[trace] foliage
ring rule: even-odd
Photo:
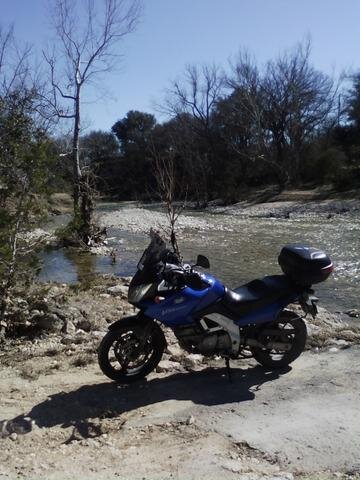
[[[120,162],[119,146],[114,134],[100,131],[93,131],[82,138],[82,149],[81,156],[83,165],[90,167],[96,177],[95,180],[96,189],[101,193],[105,192],[109,195],[111,195],[117,185],[112,182],[121,176],[121,170],[119,170]]]
[[[23,88],[15,89],[0,97],[0,184],[1,188],[0,209],[0,271],[2,278],[0,289],[0,320],[3,324],[9,301],[9,296],[12,288],[20,275],[23,283],[27,275],[33,272],[30,255],[39,239],[26,240],[26,232],[43,213],[40,197],[48,192],[47,180],[50,176],[52,157],[51,153],[53,145],[44,132],[36,116],[36,91]]]
[[[118,141],[120,156],[117,168],[120,176],[112,178],[113,189],[119,193],[115,196],[120,199],[139,198],[146,198],[154,196],[154,179],[151,161],[151,152],[155,125],[156,121],[153,115],[136,111],[129,111],[126,117],[118,121],[113,125],[112,130]]]

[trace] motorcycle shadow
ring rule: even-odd
[[[97,418],[114,418],[138,408],[160,403],[168,400],[191,401],[195,404],[210,406],[243,402],[254,399],[256,392],[264,383],[275,380],[292,368],[274,371],[267,371],[261,367],[257,366],[245,369],[237,368],[232,369],[232,383],[229,382],[226,368],[210,368],[197,372],[175,373],[162,378],[156,378],[128,385],[119,385],[109,382],[86,385],[69,392],[60,392],[50,396],[44,401],[34,406],[29,413],[16,417],[8,422],[8,428],[19,433],[27,433],[32,429],[28,427],[24,432],[19,431],[20,425],[24,424],[24,419],[29,418],[40,428],[48,428],[56,426],[66,427],[73,426],[75,432],[83,438],[95,437],[101,434],[101,429],[90,420]]]

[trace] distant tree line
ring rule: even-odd
[[[157,199],[157,168],[160,158],[163,165],[172,161],[176,177],[177,189],[176,195],[179,199],[188,198],[201,204],[215,198],[221,198],[228,202],[236,201],[240,192],[252,187],[276,184],[281,189],[289,186],[333,184],[336,189],[347,189],[360,185],[360,74],[351,77],[352,87],[342,88],[329,76],[313,67],[310,61],[310,44],[304,43],[270,61],[262,69],[248,53],[241,53],[232,65],[230,74],[226,75],[216,66],[187,66],[182,76],[170,85],[162,109],[169,116],[167,121],[159,124],[153,114],[131,110],[113,125],[111,132],[93,131],[82,138],[81,161],[90,166],[95,175],[97,188],[101,194],[116,199]]]

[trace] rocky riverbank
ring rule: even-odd
[[[299,190],[285,190],[279,194],[266,189],[263,191],[250,192],[247,198],[245,195],[239,202],[231,205],[222,206],[220,201],[216,201],[210,202],[208,209],[210,212],[234,215],[245,218],[296,218],[316,216],[331,218],[338,215],[349,215],[360,216],[360,200],[358,191],[352,191],[340,193],[334,192],[329,189]]]
[[[7,316],[9,345],[13,342],[25,342],[31,337],[29,348],[35,348],[32,339],[36,339],[36,344],[46,344],[47,338],[57,338],[59,344],[67,344],[66,338],[83,338],[82,344],[92,337],[100,338],[107,329],[108,325],[124,316],[134,314],[135,310],[127,301],[127,292],[130,278],[121,278],[111,275],[95,275],[92,282],[86,286],[50,283],[46,284],[34,284],[25,290],[21,289],[15,291]],[[334,314],[319,306],[319,313],[316,319],[306,318],[308,330],[308,348],[325,348],[337,345],[345,347],[353,343],[360,343],[360,329],[353,324],[348,324]],[[348,312],[349,317],[359,317],[359,310],[354,309]],[[290,307],[302,315],[300,307],[294,305]]]
[[[212,219],[199,215],[198,210],[193,213],[189,210],[187,215],[181,215],[176,225],[179,234],[192,230],[202,232],[215,230],[228,231],[233,231],[231,216],[244,219],[259,218],[297,219],[306,218],[320,218],[331,219],[337,216],[352,216],[356,218],[360,218],[360,199],[328,199],[313,201],[270,201],[263,203],[255,203],[247,201],[242,201],[232,205],[224,206],[219,206],[217,201],[210,203],[204,212],[214,214]],[[166,214],[159,211],[150,210],[140,207],[124,208],[117,211],[102,213],[100,221],[106,227],[113,227],[138,233],[146,233],[152,228],[156,227],[164,231],[168,230],[168,220]],[[223,214],[219,216],[215,214]]]
[[[276,201],[254,204],[247,202],[240,202],[226,207],[216,206],[209,207],[210,212],[234,215],[246,218],[297,218],[309,216],[323,216],[327,218],[331,218],[337,215],[360,215],[360,200],[329,200],[302,202],[294,201]]]

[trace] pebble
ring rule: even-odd
[[[336,347],[331,347],[329,350],[329,352],[334,353],[336,353],[340,350]]]
[[[195,420],[194,416],[190,415],[186,421],[186,425],[190,425],[194,424]]]
[[[16,441],[18,437],[17,433],[14,432],[9,435],[11,436],[9,436],[12,441]]]

